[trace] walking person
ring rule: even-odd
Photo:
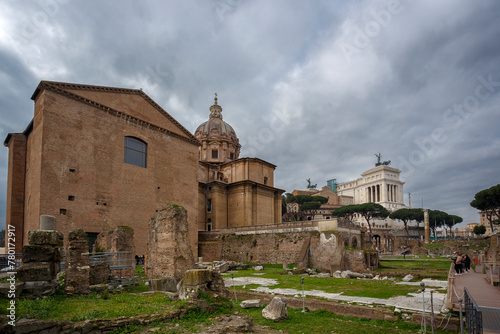
[[[462,258],[459,252],[457,252],[456,255],[455,262],[454,260],[456,275],[461,275],[462,273]]]
[[[467,274],[470,271],[471,261],[470,257],[466,254],[464,254],[463,259],[463,268]]]

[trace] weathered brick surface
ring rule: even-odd
[[[98,251],[98,250],[106,252],[130,252],[134,253],[134,229],[128,226],[121,225],[111,229],[103,230],[98,236],[95,245],[95,250]]]
[[[4,144],[9,148],[8,167],[6,213],[6,226],[10,225],[15,228],[9,230],[15,233],[15,253],[22,253],[24,226],[24,199],[25,177],[26,149],[26,136],[20,134],[11,134],[9,140]],[[8,235],[9,229],[5,228],[5,239],[8,243],[11,236]]]
[[[110,267],[108,263],[101,262],[101,263],[94,264],[90,264],[89,277],[89,285],[103,284],[108,282],[111,274],[110,269]]]
[[[341,233],[337,233],[329,232],[325,233],[313,232],[294,232],[290,233],[273,233],[241,235],[225,235],[221,239],[222,247],[222,259],[227,260],[241,262],[268,263],[303,263],[304,266],[314,267],[326,272],[331,272],[341,268],[344,245]],[[199,255],[205,258],[204,254]]]
[[[75,294],[76,295],[87,294],[90,292],[89,285],[89,264],[88,255],[84,255],[84,253],[88,253],[88,246],[86,234],[83,229],[72,229],[68,231],[68,246],[66,252],[65,288],[64,286],[65,293],[71,295]]]
[[[158,278],[173,278],[180,280],[183,276],[186,270],[194,268],[194,259],[191,247],[188,241],[188,229],[189,229],[186,210],[181,206],[174,204],[167,204],[150,220],[149,229],[148,248],[146,266],[146,273],[149,279]]]
[[[189,243],[196,249],[198,204],[196,199],[198,191],[198,146],[193,137],[179,126],[177,122],[165,114],[143,93],[138,90],[119,90],[73,85],[71,93],[90,99],[106,107],[119,108],[121,115],[99,107],[95,104],[64,92],[42,87],[35,97],[35,109],[32,132],[28,132],[26,148],[25,186],[10,187],[10,199],[24,197],[17,209],[25,208],[24,213],[14,208],[10,215],[23,222],[25,227],[16,227],[19,240],[24,231],[38,229],[40,214],[57,216],[57,229],[65,235],[70,228],[84,228],[86,232],[100,233],[103,227],[112,228],[119,225],[130,225],[135,231],[134,241],[137,254],[145,254],[148,235],[147,222],[163,204],[174,202],[183,205],[189,213]],[[124,136],[136,137],[147,143],[147,167],[143,168],[124,163]],[[9,179],[12,183],[25,178],[22,173],[16,176],[11,173]],[[22,151],[12,147],[12,154],[24,155]],[[15,165],[8,171],[16,171]],[[28,244],[26,235],[23,244]],[[173,132],[165,132],[157,127]]]

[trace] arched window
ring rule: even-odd
[[[124,150],[124,162],[133,165],[140,167],[146,168],[147,154],[147,144],[141,140],[133,137],[125,137]]]

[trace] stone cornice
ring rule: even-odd
[[[81,85],[53,82],[42,81],[37,88],[32,97],[34,101],[41,90],[46,89],[68,97],[83,103],[90,105],[111,115],[122,119],[129,123],[137,125],[159,132],[167,134],[170,136],[180,139],[200,147],[200,142],[186,129],[164,110],[146,94],[141,90],[128,89],[108,87]],[[60,87],[72,89],[92,90],[97,91],[111,92],[131,94],[135,94],[139,95],[147,101],[184,132],[187,136],[183,136],[166,129],[120,111],[109,107],[66,90]]]

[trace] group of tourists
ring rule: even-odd
[[[462,254],[458,252],[456,252],[456,256],[453,260],[454,262],[454,266],[456,273],[456,275],[461,275],[464,273],[468,273],[470,270],[471,261],[470,257],[466,254]]]

